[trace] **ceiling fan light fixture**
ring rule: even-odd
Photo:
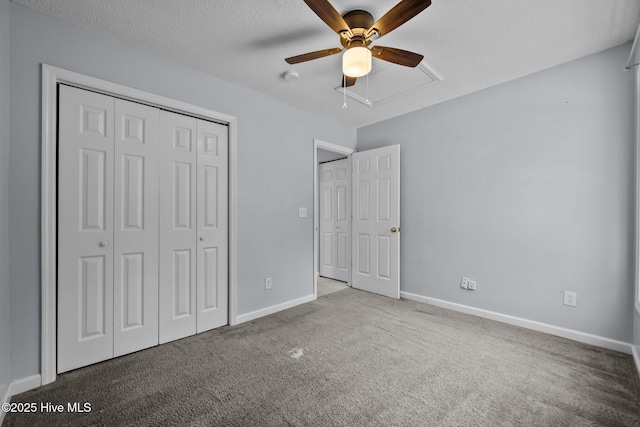
[[[368,48],[360,46],[355,47],[351,47],[344,52],[342,60],[343,70],[343,74],[350,77],[361,77],[369,73],[372,67],[372,56],[371,52]]]

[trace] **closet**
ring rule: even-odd
[[[320,198],[319,202],[320,216],[319,229],[320,241],[320,249],[319,272],[320,276],[342,281],[348,282],[350,270],[350,224],[351,176],[350,159],[342,159],[320,164],[319,171],[319,190]]]
[[[64,372],[227,324],[228,262],[228,131],[227,126],[60,84],[58,118],[59,147],[58,156],[58,279],[57,372]]]

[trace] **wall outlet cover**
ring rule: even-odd
[[[563,304],[569,306],[576,307],[577,305],[577,292],[571,291],[564,291],[563,294]]]
[[[468,289],[469,283],[469,279],[465,277],[463,277],[461,282],[460,287],[464,289]]]
[[[476,281],[473,280],[469,280],[468,283],[468,290],[476,290]]]

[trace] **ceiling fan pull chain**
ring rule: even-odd
[[[365,103],[368,105],[370,105],[369,94],[369,74],[367,74],[366,77],[366,96]]]
[[[347,91],[346,84],[346,75],[343,74],[343,103],[342,108],[345,109],[348,107],[346,101],[346,89]]]

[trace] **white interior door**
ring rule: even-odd
[[[113,235],[114,98],[62,85],[60,89],[59,116],[58,241],[58,309],[57,372],[61,373],[113,357]]]
[[[394,145],[352,154],[352,190],[353,196],[352,201],[353,217],[352,230],[353,264],[352,287],[399,299],[400,284],[400,145]]]
[[[197,237],[196,210],[196,174],[197,164],[196,119],[165,111],[160,111],[160,179],[160,237],[159,272],[160,276],[159,315],[159,342],[164,343],[196,333],[196,265]]]
[[[114,226],[114,277],[113,281],[114,303],[114,357],[153,346],[158,344],[158,157],[158,135],[159,113],[158,109],[127,101],[116,99],[115,103]]]
[[[334,243],[335,237],[334,233],[335,229],[334,204],[334,177],[335,169],[331,163],[324,163],[319,165],[319,208],[320,212],[319,231],[320,241],[319,274],[324,277],[334,278],[335,274]]]
[[[196,320],[198,333],[228,324],[228,131],[226,126],[201,120],[197,120],[197,232],[198,236],[197,247],[197,309]]]
[[[320,263],[319,272],[321,276],[347,282],[349,278],[350,268],[350,210],[350,159],[343,159],[321,164],[319,168],[320,212]]]

